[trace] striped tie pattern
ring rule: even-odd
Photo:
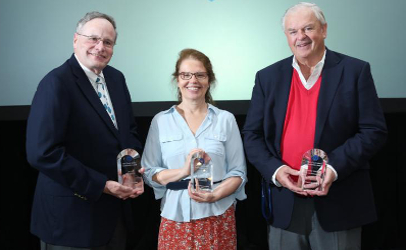
[[[106,87],[103,81],[99,78],[96,79],[97,89],[97,93],[106,111],[110,117],[115,127],[117,128],[117,124],[113,109],[110,106],[107,100],[106,91]]]

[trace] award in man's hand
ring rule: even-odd
[[[139,190],[143,190],[143,186],[142,175],[138,172],[141,168],[140,157],[139,153],[133,149],[124,149],[118,154],[117,159],[118,182],[123,185]]]
[[[300,172],[299,175],[299,184],[303,190],[317,190],[322,191],[322,184],[324,179],[326,167],[328,160],[327,154],[321,149],[311,149],[304,154],[302,159]]]
[[[195,153],[192,158],[191,161],[191,176],[192,190],[196,192],[197,191],[203,191],[212,192],[213,182],[213,165],[211,160],[210,157],[205,157],[210,159],[205,159],[201,153]]]

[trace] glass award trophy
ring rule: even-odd
[[[320,149],[311,149],[304,154],[302,159],[300,171],[299,176],[299,184],[303,190],[315,190],[322,191],[322,185],[324,178],[326,166],[328,162],[328,158],[326,153]]]
[[[213,184],[213,165],[211,160],[205,162],[205,160],[201,154],[202,153],[196,153],[192,156],[191,163],[191,176],[192,190],[195,191],[203,191],[212,192]]]
[[[132,149],[124,149],[118,154],[117,159],[118,182],[123,185],[139,190],[143,190],[143,185],[142,176],[139,172],[141,165],[140,161],[141,159],[139,154],[136,150]]]

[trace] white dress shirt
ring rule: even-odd
[[[91,84],[97,93],[97,86],[96,79],[99,78],[104,84],[106,88],[105,90],[106,94],[106,100],[109,106],[112,110],[112,114],[115,118],[116,117],[115,114],[113,105],[110,98],[107,85],[102,71],[99,75],[96,74],[81,63],[78,59],[75,53],[74,55],[75,57],[82,69],[83,69]],[[117,119],[116,118],[116,123],[117,123]],[[118,128],[118,123],[117,126]]]

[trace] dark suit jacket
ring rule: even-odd
[[[118,215],[123,211],[130,212],[129,203],[102,192],[107,180],[117,180],[116,158],[119,152],[126,148],[134,148],[140,152],[141,146],[136,133],[136,126],[131,107],[131,99],[122,73],[108,65],[103,71],[108,89],[115,112],[118,125],[118,131],[114,126],[90,82],[73,55],[64,64],[48,73],[39,85],[32,103],[27,126],[27,140],[26,144],[27,156],[29,163],[40,172],[38,178],[32,209],[31,232],[47,243],[66,246],[85,247],[105,245],[113,234],[117,221]]]
[[[368,63],[342,54],[327,50],[318,102],[314,146],[323,150],[328,154],[329,164],[333,166],[338,174],[338,179],[332,185],[327,196],[321,197],[314,197],[315,207],[321,225],[325,231],[337,231],[357,227],[376,220],[376,215],[369,173],[369,166],[368,161],[382,146],[385,142],[387,130],[384,118],[376,92]],[[257,73],[250,106],[243,131],[245,148],[248,160],[257,168],[265,180],[270,182],[275,170],[282,165],[280,145],[289,95],[293,70],[292,63],[293,58],[289,57],[263,69]],[[287,228],[290,223],[294,199],[294,195],[289,189],[272,186],[272,195],[274,219],[272,225],[279,228]]]

